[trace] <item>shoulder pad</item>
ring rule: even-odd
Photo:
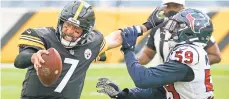
[[[99,39],[99,41],[102,41],[104,38],[103,34],[99,31],[98,30],[93,30],[92,32],[94,37],[95,36],[94,38],[96,38],[96,40]]]
[[[92,32],[94,32],[96,34],[103,34],[101,32],[97,30],[93,30]]]
[[[53,28],[49,27],[43,27],[39,28],[35,28],[34,30],[34,32],[35,30],[38,35],[42,36],[48,33],[55,32],[55,30]]]
[[[199,63],[199,54],[198,50],[194,47],[190,45],[180,45],[172,49],[167,59],[167,61],[172,60],[174,60],[184,64],[191,65],[195,65]]]
[[[18,46],[31,46],[38,47],[42,49],[45,49],[44,43],[41,38],[39,32],[38,33],[36,29],[28,29],[26,30],[22,33],[20,37]]]
[[[20,35],[27,35],[36,37],[40,37],[39,36],[35,30],[36,29],[32,29],[30,28],[26,30]]]
[[[55,29],[51,27],[42,27],[40,28],[36,28],[32,29],[30,28],[26,30],[21,34],[24,35],[29,35],[37,37],[41,37],[45,34],[52,32],[55,32]]]

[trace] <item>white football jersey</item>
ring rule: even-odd
[[[166,59],[167,58],[171,48],[173,48],[174,44],[169,40],[171,36],[171,35],[167,30],[163,30],[160,28],[158,28],[155,32],[153,36],[154,40],[153,43],[154,41],[154,45],[156,49],[157,53],[154,58],[152,62],[150,63],[156,64],[154,65],[163,64]],[[214,43],[215,41],[213,36],[211,36],[211,38],[209,42]]]
[[[180,45],[172,49],[167,58],[167,60],[175,60],[187,65],[190,66],[194,73],[194,80],[193,80],[190,82],[175,82],[175,83],[164,86],[164,87],[167,91],[167,98],[170,99],[213,99],[213,88],[211,75],[210,71],[210,67],[208,57],[206,51],[202,48],[196,45],[184,44],[182,45]]]

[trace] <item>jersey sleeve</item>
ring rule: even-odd
[[[171,51],[167,59],[167,61],[174,60],[172,61],[177,61],[179,62],[190,66],[195,65],[199,63],[199,54],[196,48],[192,46],[188,45],[180,45],[178,46],[171,50]]]
[[[34,29],[28,29],[26,30],[21,34],[19,39],[18,46],[21,48],[28,47],[32,47],[36,49],[45,49],[45,45],[44,41],[42,41],[41,37],[38,35]]]
[[[108,48],[108,46],[104,37],[102,33],[96,30],[93,31],[97,34],[95,35],[98,35],[100,42],[98,46],[99,46],[99,53],[95,59],[95,63],[97,61],[105,61],[106,59],[106,53],[105,52]]]
[[[204,48],[205,50],[214,45],[215,44],[215,40],[213,36],[212,35],[209,41],[205,47]]]
[[[103,40],[100,46],[100,51],[98,56],[100,56],[100,55],[105,53],[105,52],[108,48],[108,44],[107,44],[105,39],[104,38],[103,36]]]
[[[98,61],[106,61],[107,56],[106,58],[106,52],[105,52],[108,48],[108,44],[107,46],[106,41],[104,38],[100,46],[100,50],[98,51],[100,51],[96,59],[95,58],[95,62]]]
[[[127,97],[124,99],[166,99],[166,93],[164,88],[163,87],[153,88],[149,88],[145,89],[139,88],[135,87],[137,88],[128,89],[126,88],[123,90],[128,90],[129,92],[129,93]]]
[[[153,88],[162,86],[168,84],[178,81],[191,81],[186,79],[185,80],[186,75],[191,71],[192,75],[188,75],[188,76],[193,77],[192,69],[188,66],[185,64],[180,63],[176,61],[172,61],[172,60],[159,65],[153,67],[147,68],[141,65],[140,65],[135,56],[135,55],[134,51],[131,50],[127,51],[128,50],[124,51],[125,56],[125,60],[128,71],[129,74],[135,84],[136,87],[143,88],[143,89],[148,88]]]

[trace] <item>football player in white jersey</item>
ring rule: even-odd
[[[173,16],[181,10],[185,8],[185,0],[162,0],[162,4],[167,6],[161,7],[163,6],[158,7],[149,17],[147,22],[145,22],[143,26],[144,26],[148,29],[146,30],[150,30],[150,34],[148,38],[148,40],[146,44],[142,49],[137,55],[137,59],[139,60],[140,64],[145,65],[149,63],[152,59],[156,59],[158,61],[153,61],[155,65],[156,64],[160,64],[164,62],[167,56],[169,51],[168,50],[170,45],[169,44],[169,33],[165,33],[163,28],[165,24],[161,23],[164,21],[168,18]],[[221,59],[220,51],[217,44],[212,36],[210,40],[204,48],[207,51],[210,62],[210,64],[218,63],[222,60]],[[158,17],[160,16],[164,16],[166,18]],[[163,13],[160,12],[164,12],[163,15],[159,15]]]
[[[210,39],[213,30],[213,26],[211,21],[209,17],[205,14],[200,11],[193,9],[184,9],[171,18],[169,20],[164,27],[166,31],[171,33],[170,40],[175,43],[171,45],[170,53],[164,63],[155,67],[146,68],[139,63],[136,58],[134,51],[134,47],[136,42],[137,34],[133,31],[123,29],[122,35],[123,41],[121,50],[124,52],[125,58],[126,63],[129,74],[134,82],[137,88],[130,89],[126,88],[121,91],[116,84],[112,83],[109,79],[101,78],[97,84],[97,87],[103,87],[99,92],[107,93],[110,97],[118,99],[155,99],[155,90],[151,90],[153,89],[162,86],[166,89],[167,99],[214,99],[212,81],[211,77],[209,60],[206,52],[204,48]],[[135,91],[139,89],[141,91]]]

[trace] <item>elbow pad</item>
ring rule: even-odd
[[[14,62],[14,66],[17,68],[19,68],[23,69],[28,67],[32,65],[33,65],[31,61],[31,58],[33,54],[37,52],[37,50],[35,49],[29,48],[25,48],[27,49],[23,49],[16,58]]]
[[[33,65],[31,61],[31,56],[32,58],[33,53],[22,53],[24,54],[19,54],[16,58],[14,62],[14,66],[17,68],[19,68],[23,69],[28,67],[32,65]]]

